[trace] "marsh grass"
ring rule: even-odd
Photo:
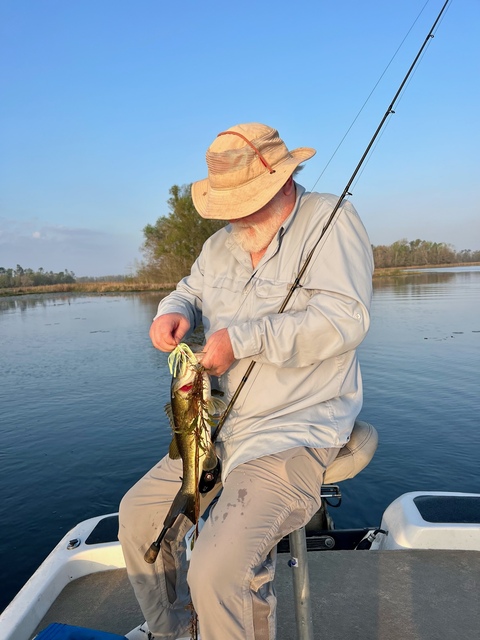
[[[171,283],[161,284],[157,284],[137,282],[89,282],[87,283],[81,283],[61,284],[38,286],[33,287],[31,286],[4,289],[0,289],[0,296],[13,296],[33,294],[67,293],[96,293],[103,294],[112,293],[156,291],[170,291],[174,289],[176,285]]]

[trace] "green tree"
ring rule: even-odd
[[[449,244],[432,242],[418,239],[409,242],[406,239],[402,239],[389,246],[382,245],[372,246],[376,268],[393,267],[420,266],[442,264],[454,264],[460,262],[474,262],[479,261],[480,255],[480,251],[463,250],[460,252],[455,252],[454,248]]]
[[[137,270],[137,277],[145,281],[155,282],[165,284],[173,284],[189,273],[191,266],[199,254],[206,239],[225,225],[225,221],[203,219],[195,210],[190,191],[190,185],[179,186],[175,185],[170,188],[170,197],[168,201],[169,214],[158,218],[155,224],[147,224],[143,230],[145,239],[141,249],[144,256],[144,262],[140,264]]]

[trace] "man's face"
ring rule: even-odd
[[[285,218],[284,214],[285,210],[285,198],[281,190],[265,205],[257,211],[247,216],[237,220],[231,220],[232,230],[232,236],[237,243],[246,251],[252,253],[258,252],[266,248],[278,231],[282,223]]]

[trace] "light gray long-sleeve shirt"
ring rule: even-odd
[[[157,316],[173,312],[185,314],[193,328],[203,321],[206,337],[223,327],[228,329],[236,361],[219,380],[227,402],[235,391],[252,359],[257,363],[223,428],[216,443],[223,465],[223,479],[237,464],[294,447],[340,447],[347,441],[362,404],[362,383],[356,350],[368,331],[372,284],[373,260],[370,242],[361,220],[351,204],[346,200],[318,247],[305,275],[284,312],[277,313],[308,254],[317,240],[338,198],[329,194],[308,193],[297,184],[297,203],[254,270],[248,254],[231,238],[229,225],[207,240],[189,275],[179,283],[176,290],[160,302]]]

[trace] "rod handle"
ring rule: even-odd
[[[158,556],[160,550],[160,546],[163,539],[165,535],[168,530],[168,527],[164,527],[161,532],[157,539],[153,542],[147,550],[144,555],[144,559],[146,563],[150,564],[154,564]]]

